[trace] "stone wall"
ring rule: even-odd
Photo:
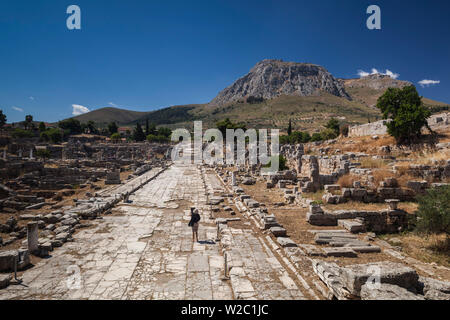
[[[376,135],[382,135],[387,133],[387,128],[385,124],[388,120],[383,120],[375,122],[356,126],[354,126],[349,128],[348,136],[351,137],[365,136]],[[428,123],[432,130],[435,130],[447,128],[450,124],[450,113],[443,113],[441,114],[432,115],[428,120]]]

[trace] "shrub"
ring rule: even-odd
[[[312,137],[311,135],[311,140],[309,141],[315,142],[322,141],[323,139],[321,134],[319,133],[313,133]]]
[[[121,137],[119,133],[118,132],[114,132],[116,133],[113,133],[110,137],[111,140],[116,142],[121,140]]]
[[[45,149],[40,149],[36,151],[36,156],[44,159],[45,160],[46,158],[50,158],[51,154],[51,152],[49,150]]]
[[[337,138],[338,135],[335,130],[328,128],[327,128],[320,133],[322,140],[331,140]]]
[[[281,155],[278,156],[279,160],[279,166],[278,171],[281,171],[288,170],[287,164],[287,160]],[[271,167],[271,161],[266,165],[262,167],[269,168]]]
[[[430,233],[444,233],[450,236],[450,186],[447,185],[429,190],[427,192],[424,196],[418,197],[419,206],[417,213],[417,229],[419,232]]]
[[[164,135],[156,135],[150,134],[145,138],[150,142],[163,143],[168,142],[170,141],[169,137],[167,137]]]
[[[335,135],[338,136],[339,134],[340,128],[339,121],[337,119],[333,118],[331,118],[328,122],[325,127],[334,131]]]
[[[16,128],[12,133],[12,137],[15,138],[32,138],[34,137],[34,133],[30,131],[21,129],[20,128]]]
[[[50,141],[55,144],[61,142],[63,139],[63,134],[60,129],[55,128],[51,128],[46,130],[40,134],[40,138],[45,141],[50,142]]]
[[[82,133],[82,127],[80,121],[76,119],[71,118],[65,120],[59,121],[58,126],[62,129],[63,129],[66,134],[69,135],[78,134]]]

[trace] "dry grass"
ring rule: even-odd
[[[340,139],[337,143],[332,146],[333,149],[339,149],[343,152],[354,152],[358,153],[361,152],[373,155],[382,154],[379,150],[381,146],[391,146],[395,144],[395,140],[392,136],[384,135],[379,137],[379,139],[374,139],[371,137],[360,137],[344,138]]]
[[[431,150],[425,150],[420,152],[416,152],[410,155],[409,158],[413,161],[409,164],[437,165],[445,165],[446,161],[450,159],[450,150],[446,149],[446,150],[437,151]]]
[[[444,234],[436,235],[420,235],[412,233],[401,235],[396,235],[395,238],[400,240],[401,244],[394,244],[401,246],[404,253],[418,260],[428,263],[436,263],[450,268],[450,237]]]
[[[314,193],[302,193],[302,197],[308,199],[310,199],[319,203],[323,202],[322,201],[322,198],[325,193],[325,191],[324,190],[320,190]]]
[[[360,161],[361,165],[362,168],[375,169],[384,169],[389,168],[389,165],[387,160],[381,159],[365,158]]]
[[[342,187],[340,188],[352,188],[353,186],[353,182],[358,181],[362,180],[361,179],[359,176],[351,174],[347,174],[341,177],[340,177],[337,183],[338,184]]]

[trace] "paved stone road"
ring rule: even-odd
[[[232,229],[232,244],[230,253],[233,264],[228,282],[223,280],[224,260],[220,245],[216,241],[216,228],[207,204],[207,196],[224,190],[214,173],[192,165],[173,165],[130,197],[132,204],[122,204],[117,207],[114,214],[106,216],[101,220],[96,220],[93,227],[79,231],[74,237],[75,241],[53,251],[51,258],[43,260],[23,274],[24,285],[12,285],[0,292],[0,299],[237,299],[303,299],[304,295],[265,243],[264,236],[250,228]],[[189,219],[189,209],[191,205],[198,207],[202,216],[199,233],[200,243],[193,243],[191,230],[187,226]],[[76,282],[78,274],[80,280],[78,288]],[[74,270],[80,272],[71,275]]]

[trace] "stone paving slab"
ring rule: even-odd
[[[41,260],[38,264],[23,274],[23,285],[12,285],[0,291],[0,299],[304,299],[303,294],[284,268],[257,233],[251,229],[235,229],[232,233],[231,258],[235,264],[231,270],[230,281],[224,281],[224,259],[220,244],[215,242],[217,229],[208,204],[208,197],[220,196],[225,190],[215,174],[197,166],[176,164],[169,168],[129,197],[130,203],[118,205],[112,214],[92,222],[93,226],[79,231],[74,236],[74,241],[54,250],[51,258]],[[200,209],[201,219],[199,234],[200,243],[193,243],[191,229],[187,226],[189,219],[189,207],[193,205]]]

